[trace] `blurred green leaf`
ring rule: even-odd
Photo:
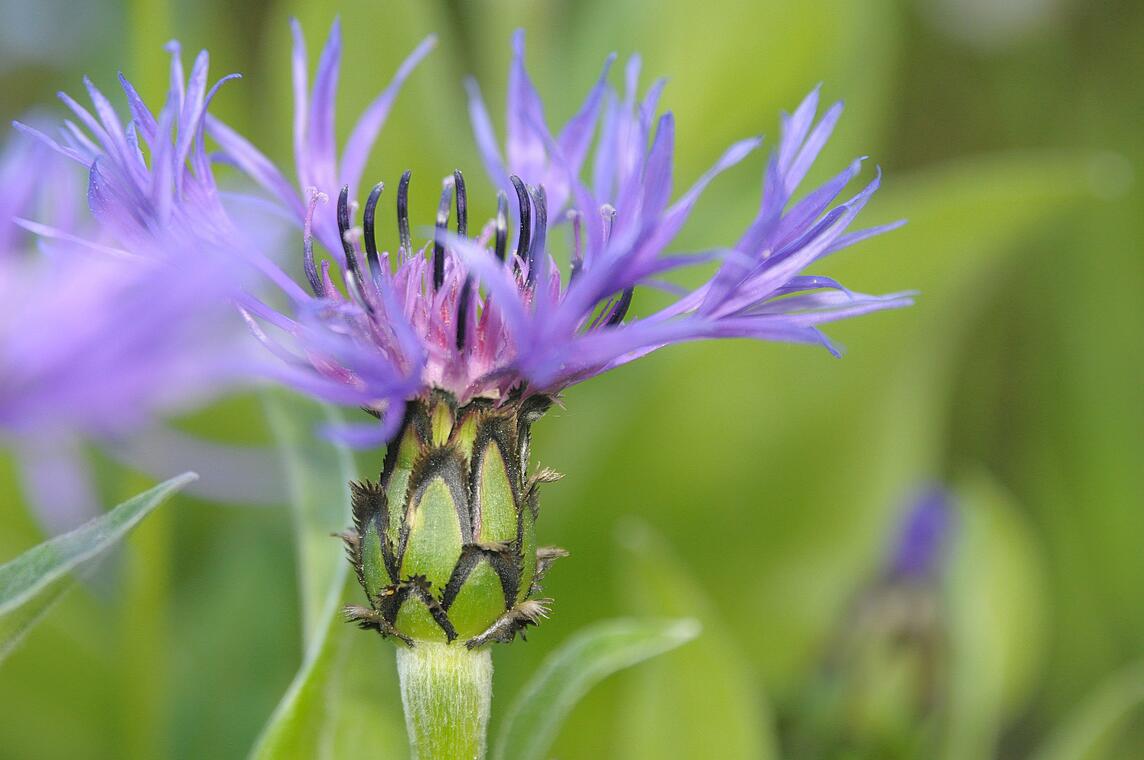
[[[327,627],[305,652],[304,662],[263,731],[250,755],[258,760],[270,760],[355,757],[376,754],[380,746],[385,748],[384,756],[396,760],[406,755],[407,740],[396,690],[397,678],[393,660],[392,644],[348,624],[337,612],[354,582],[345,584],[329,596],[332,603]]]
[[[493,753],[494,760],[543,760],[563,721],[575,705],[595,684],[614,673],[676,648],[696,637],[701,628],[693,619],[663,620],[618,619],[597,623],[577,633],[549,656],[516,698],[499,732]]]
[[[1144,534],[1144,470],[1141,466],[1144,436],[1144,343],[1132,335],[1144,319],[1144,218],[1138,212],[1144,205],[1144,162],[1137,162],[1135,191],[1115,203],[1095,204],[1090,212],[1055,236],[1047,259],[1023,283],[1024,293],[997,352],[1006,361],[991,374],[982,369],[980,383],[997,387],[992,408],[985,407],[984,418],[1005,420],[996,433],[984,424],[977,428],[1010,463],[1013,487],[1020,490],[1044,532],[1053,568],[1052,630],[1054,661],[1045,690],[1045,711],[1056,716],[1067,710],[1102,677],[1144,652],[1144,606],[1140,591],[1144,560],[1139,541]],[[1090,129],[1102,132],[1118,128],[1104,120],[1092,122]],[[1140,721],[1136,741],[1144,743],[1144,721]],[[1019,335],[1020,350],[1012,353],[1013,335]],[[1019,395],[1004,394],[1001,388],[1021,389]]]
[[[1020,707],[1038,675],[1044,652],[1044,601],[1045,581],[1035,536],[1010,496],[983,472],[976,472],[963,479],[954,491],[959,505],[958,536],[951,565],[949,601],[951,677],[944,756],[950,760],[993,756],[1004,721]]]
[[[186,473],[169,480],[119,505],[109,512],[66,534],[57,537],[39,545],[0,567],[0,662],[11,652],[27,632],[47,611],[72,581],[68,574],[98,556],[121,539],[145,517],[169,496],[198,477],[192,473]]]
[[[335,628],[345,625],[337,613],[345,594],[348,564],[331,535],[349,525],[351,512],[348,482],[357,476],[351,452],[318,437],[318,426],[339,421],[333,410],[284,393],[267,394],[265,402],[271,428],[277,438],[289,482],[295,538],[305,646],[303,664],[260,735],[251,755],[257,759],[322,757],[336,705],[329,692],[335,679],[337,660]]]
[[[337,411],[285,394],[268,394],[265,401],[271,428],[277,437],[289,478],[306,646],[303,663],[258,740],[250,756],[258,759],[348,757],[374,753],[378,746],[389,747],[387,757],[403,757],[406,741],[396,694],[396,676],[390,644],[347,624],[338,611],[357,585],[348,574],[349,565],[332,534],[346,528],[352,519],[348,483],[356,477],[357,469],[350,451],[320,438],[317,428],[342,421]]]
[[[120,605],[118,649],[113,655],[119,680],[120,729],[116,743],[122,760],[148,760],[166,754],[165,732],[170,714],[170,667],[157,667],[156,663],[169,664],[168,654],[173,644],[170,629],[170,607],[173,603],[171,556],[176,513],[172,510],[164,510],[153,515],[126,538],[118,555],[117,569],[120,574],[115,594]],[[120,493],[127,494],[143,489],[145,481],[142,475],[126,474],[120,488]],[[187,496],[195,490],[190,486]]]
[[[1043,748],[1033,756],[1032,760],[1090,760],[1095,757],[1112,742],[1116,734],[1127,722],[1129,717],[1144,706],[1144,662],[1137,662],[1115,674],[1084,700],[1073,713],[1060,722]]]
[[[640,669],[619,711],[623,716],[619,756],[631,760],[670,757],[773,758],[779,757],[769,708],[752,676],[751,664],[732,639],[712,602],[686,571],[670,547],[645,524],[633,519],[620,525],[619,538],[625,551],[619,574],[623,603],[646,615],[695,616],[703,626],[703,635],[693,644],[670,658],[659,659]],[[664,715],[687,715],[686,721],[663,721]]]
[[[394,644],[339,620],[333,645],[338,653],[336,687],[327,692],[336,703],[332,720],[328,754],[329,758],[383,756],[389,760],[400,760],[408,756],[408,742],[399,690],[395,659]],[[356,592],[360,589],[354,580],[352,584]]]
[[[960,292],[968,282],[987,293],[990,281],[982,277],[983,264],[991,273],[1027,250],[1013,243],[1024,240],[1030,229],[1060,217],[1062,209],[1095,199],[1086,180],[1094,155],[1088,150],[1027,150],[978,154],[910,173],[895,173],[884,176],[882,188],[872,201],[865,224],[895,218],[907,219],[905,227],[854,248],[852,253],[834,257],[829,262],[832,271],[850,275],[847,283],[867,290],[912,288],[920,290],[927,301],[936,294]],[[854,282],[860,268],[865,282]]]
[[[130,59],[120,65],[130,65],[131,80],[136,89],[146,97],[159,98],[165,84],[167,64],[164,46],[174,35],[171,3],[167,0],[127,0],[130,41]]]
[[[341,595],[347,566],[339,546],[332,536],[348,527],[352,519],[348,483],[356,477],[356,466],[351,452],[320,437],[319,430],[322,426],[335,425],[342,421],[338,411],[283,393],[267,393],[264,402],[271,430],[277,440],[287,484],[296,544],[298,581],[302,608],[304,640],[308,646],[324,631],[328,622],[332,595]]]

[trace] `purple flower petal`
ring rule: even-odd
[[[913,499],[899,526],[898,536],[889,560],[888,571],[892,577],[910,580],[921,580],[931,578],[937,573],[948,549],[954,526],[954,505],[948,493],[935,485],[924,489]]]
[[[402,64],[388,86],[370,105],[362,114],[347,142],[341,159],[340,184],[349,186],[351,194],[355,193],[371,149],[401,88],[414,69],[436,45],[436,37],[432,35],[421,42]]]

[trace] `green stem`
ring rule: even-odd
[[[401,646],[397,647],[397,664],[407,728],[413,760],[484,760],[492,687],[492,670],[491,655],[488,649],[471,651],[462,645],[420,642],[413,648]]]

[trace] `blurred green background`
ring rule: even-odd
[[[543,494],[540,538],[571,550],[545,583],[556,613],[525,642],[497,650],[494,722],[544,655],[586,622],[620,614],[696,615],[706,626],[698,641],[606,682],[576,708],[551,753],[558,758],[745,757],[1144,758],[1143,677],[1135,663],[1144,653],[1144,212],[1144,86],[1144,6],[1132,0],[836,0],[832,2],[599,0],[518,2],[85,2],[4,0],[0,45],[0,115],[7,121],[33,109],[59,116],[52,92],[80,92],[83,72],[110,91],[121,68],[149,99],[165,91],[167,38],[212,51],[212,73],[243,72],[216,100],[216,111],[290,165],[289,15],[301,18],[314,56],[336,12],[345,24],[338,125],[344,130],[422,36],[436,31],[441,43],[402,93],[373,160],[373,174],[392,182],[406,167],[427,178],[465,167],[481,213],[492,211],[491,196],[470,137],[461,77],[474,73],[500,122],[511,30],[526,27],[530,68],[554,121],[570,116],[609,51],[643,54],[645,78],[669,77],[665,103],[677,116],[679,184],[689,183],[734,139],[762,132],[772,145],[779,116],[821,81],[826,99],[846,99],[847,112],[811,178],[824,179],[856,155],[869,155],[887,175],[864,221],[910,220],[905,228],[834,257],[820,269],[862,291],[921,290],[916,307],[835,325],[828,332],[849,349],[842,361],[813,348],[733,342],[675,347],[572,390],[536,429],[534,460],[568,476]],[[94,579],[71,593],[0,668],[0,758],[226,758],[244,756],[302,660],[294,548],[288,509],[215,504],[183,496],[153,515]],[[879,680],[897,665],[851,676],[862,709],[826,711],[827,729],[849,737],[820,755],[801,752],[790,740],[818,699],[824,661],[880,570],[908,495],[927,480],[947,483],[958,496],[958,527],[943,584],[933,592],[942,612],[936,698],[923,704]],[[351,636],[345,720],[378,742],[375,757],[405,756],[390,645],[345,627]],[[762,155],[725,174],[707,193],[680,245],[727,244],[758,203]],[[270,444],[260,400],[244,395],[180,423],[186,429],[224,442]],[[43,539],[22,502],[12,462],[0,456],[0,561]],[[104,496],[114,504],[150,481],[98,458]],[[414,204],[427,210],[436,182],[414,183]],[[359,456],[363,474],[377,472],[380,452]]]

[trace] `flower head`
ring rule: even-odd
[[[546,566],[563,552],[535,544],[539,486],[555,477],[545,470],[528,479],[530,427],[562,389],[670,344],[699,338],[746,337],[830,345],[817,326],[829,320],[907,304],[908,295],[877,297],[852,293],[832,280],[802,273],[817,259],[886,228],[848,233],[851,222],[877,187],[877,177],[847,201],[831,206],[860,168],[860,161],[797,201],[793,198],[841,112],[835,105],[816,121],[819,94],[815,90],[783,124],[783,132],[766,170],[762,203],[755,219],[727,248],[691,255],[667,254],[705,188],[719,173],[746,158],[761,142],[752,138],[733,145],[694,185],[672,201],[674,118],[658,112],[662,82],[638,99],[639,59],[629,61],[623,98],[607,85],[610,58],[577,114],[560,131],[552,130],[523,65],[524,35],[517,33],[509,79],[508,138],[502,157],[477,87],[470,82],[470,111],[486,166],[499,191],[495,216],[483,224],[470,223],[469,186],[460,170],[443,179],[433,232],[415,243],[409,208],[410,171],[401,175],[395,194],[398,247],[392,254],[379,249],[377,231],[384,184],[375,184],[359,207],[357,187],[368,151],[401,84],[432,43],[421,43],[366,112],[338,157],[332,120],[341,43],[336,22],[309,88],[306,55],[298,25],[294,25],[295,154],[298,188],[245,138],[215,119],[206,120],[228,161],[241,168],[301,225],[304,286],[280,277],[286,308],[248,298],[243,305],[251,330],[283,362],[277,378],[320,399],[364,407],[383,421],[337,431],[345,441],[363,446],[388,443],[380,480],[354,486],[354,528],[343,536],[370,606],[347,608],[351,620],[413,646],[429,640],[480,648],[492,641],[508,641],[548,610],[539,585]],[[709,264],[715,271],[699,288],[680,291],[669,305],[638,317],[631,310],[636,290],[662,286],[661,278],[676,269]],[[595,138],[591,182],[582,177]]]
[[[829,278],[803,274],[816,260],[890,227],[848,233],[848,227],[879,185],[877,177],[844,203],[831,205],[860,169],[860,160],[796,202],[791,202],[842,111],[837,104],[816,121],[817,89],[787,118],[765,174],[763,198],[755,221],[726,249],[691,255],[665,255],[704,189],[718,173],[744,159],[761,141],[752,138],[734,145],[692,186],[672,203],[674,122],[671,112],[656,116],[662,81],[638,101],[639,59],[629,62],[622,99],[607,84],[608,63],[576,116],[554,137],[523,64],[523,34],[516,35],[509,85],[508,143],[502,160],[476,86],[470,83],[471,109],[478,141],[494,182],[503,185],[495,218],[470,231],[467,186],[460,171],[444,179],[433,238],[415,247],[408,212],[409,172],[401,178],[396,195],[400,247],[394,255],[377,250],[376,217],[384,185],[377,184],[365,200],[359,225],[354,190],[369,142],[396,89],[427,47],[418,48],[354,131],[339,164],[332,139],[334,90],[339,52],[336,24],[321,60],[312,96],[306,92],[305,54],[295,25],[295,141],[300,180],[310,193],[303,202],[265,158],[224,125],[211,122],[230,158],[302,218],[308,295],[291,288],[288,314],[260,304],[249,310],[258,335],[288,362],[291,383],[331,401],[359,404],[384,415],[390,424],[360,432],[359,443],[381,443],[400,421],[404,402],[440,388],[463,402],[476,398],[504,399],[555,392],[669,344],[703,338],[738,337],[823,344],[836,351],[817,327],[832,320],[910,303],[908,295],[869,296],[851,292]],[[700,287],[682,292],[669,306],[639,317],[629,315],[635,290],[658,285],[669,270],[718,261],[715,274]],[[566,236],[571,259],[563,270],[554,255],[556,231]],[[597,134],[591,185],[581,177],[593,135]],[[337,271],[314,252],[315,237],[334,255]]]

